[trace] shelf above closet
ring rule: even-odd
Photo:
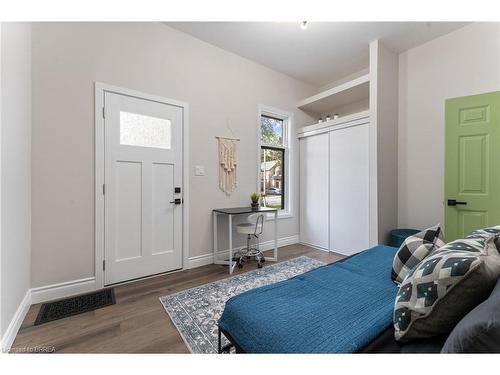
[[[370,112],[367,110],[334,119],[320,123],[314,124],[300,128],[297,133],[298,139],[308,135],[317,134],[330,131],[330,130],[335,129],[357,125],[361,123],[365,123],[369,121]]]
[[[319,114],[329,112],[347,105],[369,99],[369,88],[370,78],[369,74],[366,74],[357,78],[309,97],[301,101],[297,104],[297,108],[307,111]]]

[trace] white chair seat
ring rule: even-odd
[[[249,223],[243,223],[241,224],[237,224],[236,227],[237,232],[243,234],[254,234],[255,232],[255,224]],[[260,230],[260,226],[259,225],[258,231]]]

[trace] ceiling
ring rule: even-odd
[[[309,22],[306,30],[302,30],[299,22],[167,22],[168,25],[202,40],[305,82],[318,86],[322,86],[364,69],[368,68],[368,43],[379,38],[387,46],[397,52],[402,52],[466,25],[462,22]]]

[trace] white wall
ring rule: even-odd
[[[443,197],[444,191],[444,99],[500,90],[500,23],[474,23],[401,54],[399,61],[399,89],[398,214],[398,226],[403,227],[423,228],[444,221]]]
[[[190,257],[211,252],[211,208],[248,204],[248,195],[257,188],[257,119],[258,103],[294,112],[296,128],[308,123],[313,119],[295,108],[296,101],[313,93],[313,88],[289,77],[198,40],[162,24],[150,23],[42,23],[33,25],[33,169],[32,283],[34,287],[94,276],[94,82],[98,81],[188,102],[190,106],[190,198],[191,232]],[[218,189],[217,152],[215,135],[234,135],[242,139],[238,146],[239,172],[238,188],[230,198]],[[294,195],[295,217],[279,222],[279,237],[298,235],[298,194]],[[206,166],[206,177],[194,177],[194,165]],[[298,164],[297,162],[293,187],[298,188]],[[298,145],[295,141],[295,160],[298,160]],[[264,240],[269,238],[269,230]]]
[[[1,332],[2,338],[30,286],[31,194],[31,177],[30,173],[31,163],[31,25],[19,23],[2,23],[1,28],[1,180],[1,298]]]

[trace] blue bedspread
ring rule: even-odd
[[[352,353],[363,347],[390,326],[397,287],[390,278],[393,257],[398,249],[385,246],[377,246],[342,262],[324,266],[291,279],[248,291],[228,300],[219,322],[220,327],[231,335],[241,348],[248,353]]]

